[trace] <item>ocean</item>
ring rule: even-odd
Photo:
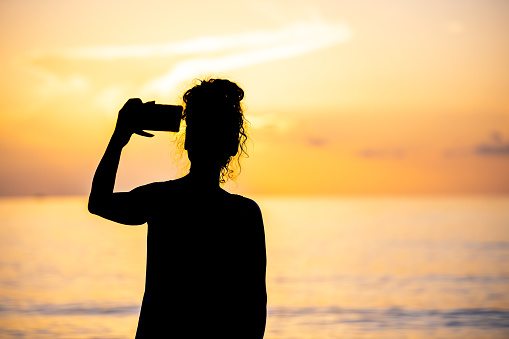
[[[267,339],[359,338],[509,338],[509,196],[309,197],[293,197],[255,196],[264,216],[268,259],[267,276],[268,302]],[[0,338],[134,338],[144,285],[146,226],[123,226],[88,214],[85,197],[0,198]]]

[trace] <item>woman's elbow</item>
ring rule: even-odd
[[[101,213],[101,204],[97,199],[89,198],[88,203],[88,211],[92,214],[96,215],[100,215]]]

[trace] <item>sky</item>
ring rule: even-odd
[[[192,0],[180,3],[165,1],[116,1],[23,0],[0,2],[0,159],[0,195],[83,195],[89,192],[93,174],[113,130],[117,112],[129,97],[161,103],[180,104],[182,94],[200,78],[221,77],[237,82],[245,91],[244,109],[251,124],[250,157],[243,160],[241,175],[225,189],[242,194],[369,194],[509,194],[509,6],[509,2],[492,0],[396,0],[376,1],[330,0],[213,1]],[[179,158],[174,135],[160,131],[155,138],[134,137],[122,155],[116,190],[128,190],[148,182],[173,179],[186,173],[185,153]]]

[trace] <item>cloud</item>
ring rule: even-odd
[[[144,88],[145,92],[167,93],[184,80],[195,77],[205,72],[222,72],[280,59],[290,58],[335,45],[348,40],[351,36],[351,30],[345,24],[330,24],[319,22],[311,24],[300,24],[288,27],[278,31],[250,32],[232,36],[217,37],[210,41],[216,41],[224,50],[233,49],[224,55],[217,57],[201,57],[188,59],[178,63],[165,75],[148,83]]]
[[[251,49],[264,48],[268,46],[279,46],[313,41],[319,44],[333,44],[344,41],[351,37],[351,30],[345,23],[329,23],[322,21],[307,23],[299,23],[276,30],[264,30],[216,36],[205,36],[187,40],[161,44],[117,46],[86,47],[61,50],[55,54],[62,58],[81,59],[109,59],[134,58],[160,56],[187,55],[220,52],[235,49],[244,48]]]
[[[400,159],[405,157],[407,152],[403,149],[378,149],[366,148],[368,149],[363,149],[357,153],[359,156],[366,159]]]
[[[479,156],[509,156],[509,142],[504,141],[503,134],[499,131],[492,131],[490,135],[490,141],[477,144],[473,146],[461,148],[451,148],[444,151],[444,156],[449,157],[456,157],[476,155]]]
[[[509,156],[509,143],[505,143],[507,144],[481,144],[475,147],[474,153],[478,155],[498,155]]]
[[[474,149],[474,153],[478,155],[485,155],[489,156],[493,155],[497,156],[498,155],[505,156],[509,155],[509,142],[504,142],[503,134],[499,131],[492,131],[490,136],[492,141],[488,143],[484,143],[477,145]]]
[[[28,58],[36,65],[38,60],[57,59],[78,62],[121,60],[158,57],[177,57],[181,61],[173,62],[172,67],[162,76],[157,76],[147,79],[142,83],[140,92],[144,95],[151,94],[166,94],[172,91],[183,81],[189,81],[204,74],[213,74],[277,60],[294,57],[339,44],[349,40],[352,36],[352,31],[346,24],[339,22],[332,23],[321,20],[317,20],[310,22],[303,22],[272,30],[259,30],[232,34],[211,36],[204,36],[182,41],[158,44],[119,46],[85,47],[59,50],[51,52],[41,52],[33,54]]]
[[[330,141],[325,138],[319,137],[310,137],[307,139],[307,143],[312,146],[315,147],[322,148],[320,147],[325,147],[329,142]]]
[[[250,115],[249,120],[251,127],[257,129],[269,129],[273,132],[281,133],[285,133],[290,130],[295,126],[296,122],[295,120],[289,117],[283,117],[279,115],[271,114],[258,114],[256,115]]]

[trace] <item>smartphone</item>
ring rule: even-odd
[[[179,132],[181,119],[182,117],[183,107],[177,105],[155,104],[155,101],[143,103],[143,108],[139,118],[139,122],[138,126],[143,130]]]

